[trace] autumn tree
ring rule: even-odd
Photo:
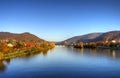
[[[83,48],[84,47],[84,43],[82,42],[77,43],[74,47],[79,48]]]
[[[8,53],[9,49],[9,48],[6,43],[1,43],[0,46],[0,51],[4,53]]]
[[[91,42],[90,45],[91,48],[96,48],[96,43],[95,42]]]
[[[25,47],[25,44],[23,42],[17,41],[13,48],[15,49],[15,48],[20,50],[21,49]]]
[[[95,45],[100,46],[104,46],[105,43],[102,41],[100,41],[95,43],[97,44]]]
[[[46,48],[48,47],[48,43],[45,41],[44,40],[41,44],[41,47]]]
[[[25,43],[27,48],[31,48],[35,46],[36,45],[32,42],[27,42]]]
[[[3,59],[4,54],[1,52],[0,53],[0,60]]]
[[[49,48],[51,49],[55,47],[55,43],[51,42],[49,44]]]

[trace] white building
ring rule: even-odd
[[[116,43],[116,40],[112,40],[111,42]]]
[[[6,45],[9,47],[13,47],[13,44],[10,43]]]

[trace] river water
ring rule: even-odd
[[[81,78],[79,77],[84,78],[120,78],[120,51],[115,50],[101,49],[78,49],[70,47],[58,46],[55,47],[55,48],[47,52],[29,56],[20,57],[12,59],[9,59],[4,61],[0,61],[0,78]]]

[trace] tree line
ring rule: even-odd
[[[80,42],[72,45],[76,48],[105,48],[116,49],[120,49],[120,42],[108,42],[101,41],[97,42],[90,42],[88,43]]]

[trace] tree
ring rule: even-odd
[[[51,42],[49,44],[49,48],[51,49],[55,47],[55,43]]]
[[[41,47],[46,48],[48,47],[48,43],[45,41],[43,41],[41,45]]]
[[[84,47],[84,43],[82,42],[77,43],[74,47],[79,48],[83,48]]]
[[[0,60],[4,59],[3,58],[3,54],[4,53],[0,52]]]
[[[0,51],[4,53],[8,53],[9,49],[9,46],[8,48],[7,43],[1,43],[0,46]]]
[[[95,42],[91,42],[90,45],[91,48],[96,48],[96,43]]]
[[[25,47],[25,44],[22,42],[17,41],[15,46],[14,47],[14,48],[21,49]]]

